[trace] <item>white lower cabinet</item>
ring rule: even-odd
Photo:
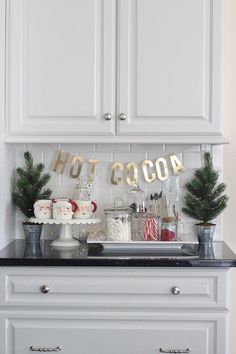
[[[114,268],[52,267],[46,268],[2,267],[0,271],[1,290],[0,297],[0,354],[22,354],[42,352],[59,352],[63,354],[147,354],[170,353],[212,354],[228,354],[227,343],[228,312],[227,289],[228,270],[216,269],[197,269],[131,268]],[[179,293],[175,296],[171,286],[179,287]],[[213,303],[209,300],[209,308],[206,301],[202,301],[202,297],[206,299],[216,299]],[[189,279],[191,290],[187,291],[187,279]],[[42,283],[44,276],[46,281],[44,289]],[[194,287],[194,279],[200,288]],[[31,293],[33,301],[28,300]],[[69,274],[66,282],[65,273]],[[192,296],[195,301],[190,302]],[[36,277],[31,277],[34,272]],[[27,286],[27,274],[29,282]]]
[[[203,319],[204,316],[197,315],[195,319],[174,314],[165,315],[161,314],[159,318],[146,319],[148,316],[137,315],[135,320],[131,314],[130,318],[120,319],[115,317],[108,319],[101,318],[93,319],[87,318],[81,319],[80,316],[68,319],[54,318],[49,317],[43,318],[39,315],[34,317],[20,318],[14,317],[5,319],[5,328],[7,340],[6,346],[6,350],[1,352],[7,354],[25,354],[31,352],[60,352],[64,354],[133,354],[176,353],[209,354],[224,353],[224,343],[216,352],[216,337],[217,331],[221,336],[224,325],[224,320],[219,318],[207,318]]]

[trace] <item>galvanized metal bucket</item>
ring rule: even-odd
[[[41,247],[40,242],[29,242],[31,243],[26,242],[24,254],[24,258],[35,258],[42,257],[42,251]]]
[[[201,259],[207,259],[207,260],[211,259],[215,259],[215,255],[214,250],[212,243],[213,242],[200,242],[198,246],[198,252]]]
[[[23,226],[25,234],[26,239],[26,243],[36,243],[40,242],[40,239],[42,231],[43,224],[37,224],[23,223]]]
[[[215,230],[215,224],[195,224],[196,230],[197,235],[199,243],[213,242],[212,241],[214,236]]]

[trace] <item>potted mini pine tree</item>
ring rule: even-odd
[[[213,167],[211,154],[207,151],[204,155],[204,167],[195,171],[193,179],[185,185],[187,192],[185,198],[185,205],[182,209],[183,213],[190,217],[199,221],[196,225],[197,234],[199,242],[211,242],[213,238],[215,229],[215,225],[212,221],[226,208],[229,197],[227,195],[223,194],[226,188],[225,183],[218,183],[219,177],[219,173]]]
[[[35,164],[34,166],[32,154],[28,151],[24,153],[25,164],[25,168],[18,167],[16,171],[18,175],[18,178],[15,189],[12,194],[13,200],[16,205],[26,217],[28,219],[34,216],[34,204],[37,200],[44,199],[49,199],[51,195],[52,191],[48,188],[44,188],[47,184],[51,176],[47,173],[42,175],[42,173],[45,167],[42,163]],[[26,237],[26,242],[38,242],[40,238],[42,230],[42,224],[34,224],[28,221],[23,222],[23,225]]]

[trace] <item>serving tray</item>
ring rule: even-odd
[[[198,244],[198,241],[185,241],[181,240],[173,241],[129,241],[123,242],[119,241],[97,240],[88,237],[87,243],[90,244],[98,244],[102,245],[105,250],[116,251],[128,251],[132,250],[136,251],[161,250],[161,251],[180,250],[186,245],[191,245]]]

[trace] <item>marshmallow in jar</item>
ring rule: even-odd
[[[131,219],[132,209],[128,208],[116,207],[118,208],[109,209],[105,209],[104,211],[106,218],[106,226],[107,240],[112,241],[120,241],[122,242],[127,241],[131,241]]]

